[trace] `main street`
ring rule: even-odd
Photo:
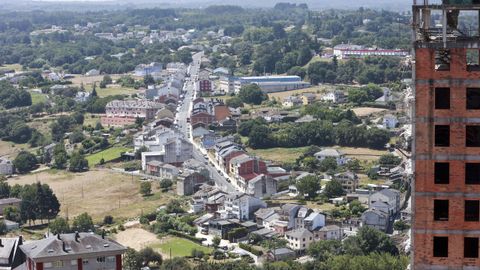
[[[193,158],[198,161],[204,163],[210,172],[210,174],[216,185],[226,192],[232,192],[236,189],[227,181],[225,177],[221,175],[217,169],[211,164],[206,155],[202,153],[199,146],[194,142],[191,136],[191,127],[187,120],[190,116],[193,105],[193,101],[196,96],[196,92],[195,83],[198,78],[203,52],[193,55],[193,61],[189,67],[189,71],[190,77],[186,79],[184,86],[184,97],[177,110],[175,122],[178,127],[177,129],[183,137],[190,141],[193,145]]]

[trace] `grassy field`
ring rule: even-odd
[[[0,70],[9,70],[22,71],[22,66],[19,64],[7,64],[5,65],[0,65]]]
[[[249,148],[248,152],[263,159],[284,163],[288,163],[295,162],[297,158],[305,152],[308,147],[300,147],[296,148],[278,148],[262,149],[258,149],[254,150]]]
[[[100,116],[101,115],[97,115],[89,113],[85,113],[84,116],[84,121],[83,125],[85,126],[89,126],[95,127],[97,123],[101,121]]]
[[[268,95],[270,99],[274,98],[283,101],[284,98],[293,95],[300,95],[300,94],[309,92],[311,93],[320,94],[325,92],[331,89],[333,89],[333,86],[327,85],[322,85],[320,86],[313,86],[308,88],[295,90],[280,92],[272,93],[268,94]]]
[[[362,107],[356,107],[358,108],[353,108],[352,111],[359,117],[370,116],[371,114],[380,113],[388,110],[380,108]]]
[[[116,95],[129,95],[134,94],[139,92],[140,91],[133,89],[135,88],[122,87],[118,85],[112,85],[110,88],[110,86],[106,88],[102,89],[98,87],[97,88],[97,93],[99,97],[104,97]],[[91,89],[88,90],[91,91]]]
[[[22,150],[30,150],[30,146],[27,144],[16,144],[11,142],[3,141],[0,140],[0,157],[7,157],[12,159],[16,157],[17,153],[21,151]]]
[[[193,242],[186,239],[175,237],[168,237],[163,243],[159,244],[155,244],[150,247],[155,249],[159,249],[161,253],[169,256],[171,251],[172,257],[182,257],[191,256],[192,249],[200,250],[207,254],[211,254],[212,250],[213,249],[205,247]]]
[[[152,185],[154,196],[143,198],[139,192],[140,181],[137,177],[116,173],[107,169],[101,170],[94,170],[82,173],[73,173],[51,170],[38,173],[19,176],[8,180],[10,185],[19,184],[21,185],[34,183],[38,181],[48,184],[53,190],[61,204],[61,209],[60,216],[72,218],[84,212],[89,213],[95,221],[101,221],[105,215],[112,215],[115,219],[120,220],[137,217],[142,213],[153,211],[160,206],[168,203],[175,196],[171,193],[161,193],[156,184]]]
[[[39,93],[35,92],[30,92],[32,100],[32,104],[36,104],[38,103],[45,102],[47,100],[47,96],[44,94]]]
[[[132,149],[124,147],[112,147],[97,153],[90,155],[86,156],[87,161],[88,160],[90,168],[91,167],[98,164],[99,164],[100,160],[103,158],[105,162],[111,161],[116,159],[120,157],[122,153],[126,152]]]

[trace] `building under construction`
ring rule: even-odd
[[[414,155],[415,180],[412,184],[412,207],[413,211],[412,242],[412,269],[480,269],[479,248],[480,226],[480,36],[479,26],[480,0],[414,0],[413,9],[413,42],[415,63],[414,68],[415,95],[416,99],[414,125],[415,130]]]

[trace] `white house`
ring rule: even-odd
[[[10,175],[14,173],[14,166],[11,160],[6,159],[2,158],[0,158],[0,175]]]
[[[380,210],[373,209],[369,209],[362,214],[361,218],[363,225],[363,226],[367,226],[375,228],[382,231],[386,231],[389,223],[389,218],[388,214]]]
[[[268,205],[262,200],[246,194],[238,193],[232,193],[234,194],[227,195],[224,202],[224,210],[220,211],[221,218],[236,218],[240,220],[250,220],[253,216],[256,211],[261,208],[264,208]]]
[[[340,227],[336,225],[327,225],[329,226],[325,226],[318,230],[314,232],[315,238],[315,240],[341,240],[343,237],[343,229]]]
[[[329,102],[337,104],[342,103],[343,103],[347,100],[346,99],[344,92],[339,90],[333,90],[335,91],[331,91],[322,96],[321,100],[325,102]]]
[[[308,249],[308,248],[313,241],[314,243],[314,237],[313,233],[306,229],[298,229],[296,230],[292,230],[285,233],[285,238],[287,241],[287,246],[292,249],[294,250],[298,250],[299,251]]]
[[[392,215],[396,213],[400,210],[400,192],[396,190],[392,189],[383,189],[369,196],[369,208],[376,208],[374,207],[376,203],[381,202],[385,203],[387,205],[386,209],[388,210],[384,212],[386,212],[390,215]]]
[[[337,162],[338,165],[345,165],[348,160],[343,152],[340,151],[336,149],[330,148],[326,148],[321,151],[314,154],[315,158],[316,158],[320,161],[322,161],[327,158],[334,158]]]
[[[289,108],[301,105],[303,104],[303,102],[301,98],[296,96],[288,96],[283,99],[283,104],[282,102],[283,107]]]

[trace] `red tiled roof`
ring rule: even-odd
[[[217,106],[215,106],[214,109],[215,117],[216,121],[221,121],[231,116],[230,110],[229,110],[227,106],[221,105]]]

